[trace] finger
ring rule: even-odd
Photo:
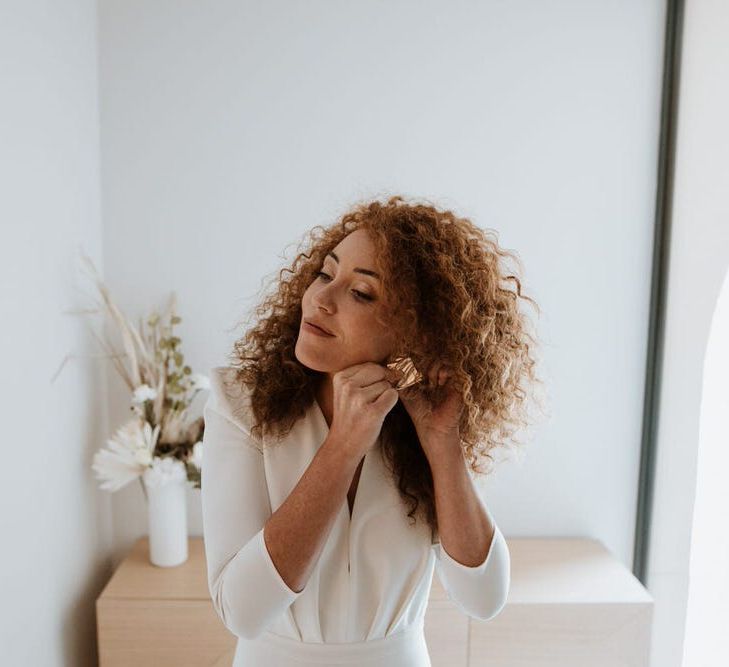
[[[450,374],[449,368],[450,368],[448,364],[444,361],[439,367],[438,376],[438,382],[442,384],[441,380],[447,379]]]
[[[387,370],[385,366],[372,362],[364,362],[344,369],[340,372],[342,378],[354,380],[358,386],[366,386],[385,378]]]
[[[384,379],[365,386],[360,390],[367,402],[372,402],[378,398],[384,392],[392,388],[391,384],[388,380]]]
[[[399,382],[395,384],[395,389],[399,391],[405,391],[418,384],[422,382],[422,379],[418,378],[415,379]]]
[[[386,379],[395,385],[400,381],[402,377],[402,373],[396,369],[387,367],[386,370]]]
[[[442,366],[442,362],[438,361],[434,361],[429,369],[428,374],[429,380],[429,384],[434,385],[438,385],[439,381],[439,373]]]
[[[395,405],[398,401],[399,397],[398,392],[391,388],[386,390],[374,401],[374,405],[385,408],[388,413]]]
[[[348,367],[342,369],[337,373],[343,378],[348,378],[353,376],[368,366],[372,362],[364,362],[352,365]]]

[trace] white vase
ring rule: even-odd
[[[162,567],[172,567],[184,563],[188,557],[188,541],[186,491],[188,485],[184,464],[176,461],[180,468],[172,475],[160,476],[150,468],[142,477],[147,496],[149,543],[149,557],[152,564]]]

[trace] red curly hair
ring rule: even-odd
[[[318,225],[311,230],[290,267],[279,270],[273,291],[254,309],[255,324],[234,345],[230,358],[235,385],[247,387],[255,423],[250,433],[262,442],[264,436],[283,437],[315,401],[315,389],[323,374],[305,367],[294,355],[302,314],[301,302],[304,292],[316,278],[327,253],[352,231],[365,228],[375,246],[376,270],[382,275],[383,298],[376,316],[397,332],[400,347],[391,357],[408,356],[417,369],[426,369],[438,359],[452,367],[456,384],[461,387],[464,406],[460,426],[461,441],[468,467],[475,473],[488,474],[492,469],[494,449],[510,442],[519,445],[514,432],[528,424],[529,390],[542,383],[535,374],[534,338],[529,331],[529,321],[519,309],[519,299],[531,302],[540,311],[535,301],[522,293],[520,278],[502,265],[505,258],[519,259],[498,246],[496,231],[480,229],[469,220],[427,202],[419,203],[395,194],[384,202],[373,200],[355,204],[328,228]],[[400,400],[382,422],[382,453],[412,518],[419,506],[435,537],[438,533],[432,473],[410,418]],[[418,385],[434,401],[439,389]]]

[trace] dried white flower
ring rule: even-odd
[[[143,479],[146,487],[155,487],[163,485],[173,481],[181,481],[187,479],[187,471],[183,462],[171,456],[165,457],[154,457],[152,465],[145,470],[143,474]]]
[[[152,454],[148,450],[140,448],[136,450],[135,454],[135,458],[138,463],[145,467],[151,466],[152,460]]]
[[[141,404],[148,400],[154,400],[158,394],[157,390],[145,383],[137,387],[134,391],[132,395],[131,401],[133,405]]]
[[[160,431],[159,425],[153,429],[149,423],[136,417],[119,428],[113,437],[107,440],[108,450],[99,450],[94,457],[92,467],[96,474],[97,479],[102,480],[101,489],[113,492],[118,490],[139,477],[149,467]]]

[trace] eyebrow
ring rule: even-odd
[[[359,267],[355,267],[352,271],[372,276],[381,280],[381,276],[377,272],[367,269]],[[332,257],[339,264],[339,259],[336,254],[332,250],[326,254]]]

